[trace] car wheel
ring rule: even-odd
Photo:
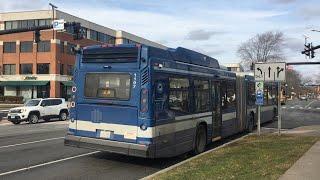
[[[21,123],[21,121],[12,121],[13,124],[17,125]]]
[[[59,118],[61,118],[59,119],[63,121],[67,120],[67,118],[68,114],[64,111],[60,112]]]
[[[194,153],[195,154],[199,154],[205,151],[206,143],[206,131],[205,126],[201,125],[197,128],[195,140]]]
[[[36,124],[38,122],[39,118],[36,114],[31,114],[29,117],[29,123],[32,124]]]

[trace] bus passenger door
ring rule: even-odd
[[[221,108],[221,96],[220,91],[221,87],[219,82],[212,82],[212,88],[211,96],[213,105],[212,108],[213,108],[212,111],[213,114],[212,119],[213,117],[212,124],[212,142],[221,138],[222,119]]]

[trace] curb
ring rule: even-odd
[[[250,135],[254,134],[256,133],[249,133],[251,134],[247,134],[241,137],[226,143],[222,145],[217,147],[204,152],[193,157],[187,159],[178,163],[161,170],[156,172],[156,173],[149,175],[143,178],[140,179],[142,180],[148,180],[154,178],[154,177],[164,173],[177,167],[186,163],[203,155],[207,154],[224,147],[228,145],[238,141]]]

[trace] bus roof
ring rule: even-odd
[[[108,51],[107,47],[108,48],[128,48],[147,47],[148,49],[148,54],[149,58],[153,57],[154,58],[160,58],[175,61],[191,64],[207,67],[218,69],[220,69],[220,66],[217,60],[211,57],[195,51],[181,47],[179,47],[175,49],[170,49],[166,50],[154,47],[136,44],[129,44],[113,45],[109,45],[106,44],[102,45],[98,45],[88,46],[83,48],[83,53],[85,54],[89,53],[89,54],[93,53],[96,54],[103,51],[103,50]]]

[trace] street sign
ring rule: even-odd
[[[53,29],[56,30],[64,30],[64,25],[65,21],[62,19],[58,20],[54,20],[53,23]]]
[[[286,63],[284,62],[278,62],[274,63],[256,63],[254,69],[255,69],[254,72],[255,81],[277,82],[283,82],[285,81],[286,73]]]
[[[256,89],[255,87],[256,93],[256,105],[263,105],[264,103],[264,83],[262,82],[256,82]]]

